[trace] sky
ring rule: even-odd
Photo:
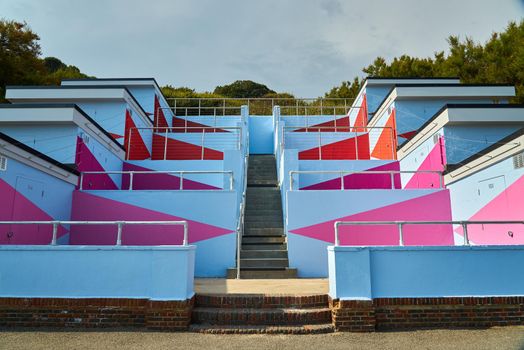
[[[236,80],[251,80],[262,83],[279,92],[289,92],[300,97],[314,97],[322,95],[333,87],[356,76],[363,77],[362,68],[370,64],[379,55],[389,60],[402,54],[425,57],[447,48],[446,38],[450,35],[468,36],[480,42],[486,41],[494,31],[503,31],[510,20],[518,21],[524,17],[524,0],[309,0],[151,0],[147,1],[125,0],[0,0],[0,17],[26,22],[40,36],[43,55],[57,57],[66,63],[79,67],[83,73],[101,78],[120,77],[155,77],[160,85],[186,86],[201,91],[212,91],[215,86],[230,83]]]

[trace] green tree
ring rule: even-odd
[[[34,84],[39,82],[46,71],[43,62],[39,58],[41,51],[38,41],[40,37],[30,29],[25,22],[23,23],[14,21],[0,20],[0,99],[3,99],[5,91],[5,86],[11,84]]]
[[[214,93],[225,97],[236,98],[256,98],[263,97],[267,95],[276,92],[268,88],[266,85],[265,85],[248,80],[238,80],[230,84],[216,87]]]

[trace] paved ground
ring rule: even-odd
[[[233,279],[203,278],[195,279],[194,289],[196,293],[232,293],[255,294],[292,294],[296,295],[313,294],[328,294],[328,279],[243,279],[239,280]]]
[[[524,349],[524,326],[496,328],[484,330],[438,330],[407,332],[369,333],[364,334],[352,333],[339,333],[320,335],[211,335],[188,333],[124,332],[24,332],[0,331],[0,349],[51,349],[55,350],[66,349],[142,349],[271,349],[299,350],[310,349],[350,349],[408,349],[412,350],[427,349],[472,349],[476,350],[491,349]]]

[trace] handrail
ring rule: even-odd
[[[396,149],[395,145],[396,139],[394,128],[385,126],[383,127],[352,126],[308,126],[306,117],[306,126],[282,126],[280,145],[281,149],[284,149],[286,145],[285,140],[286,134],[297,135],[302,134],[298,132],[290,132],[285,130],[290,129],[294,130],[301,129],[305,129],[306,134],[311,130],[311,132],[318,133],[318,138],[319,160],[322,160],[322,132],[327,133],[333,132],[336,133],[345,133],[354,134],[355,140],[355,152],[356,160],[359,160],[358,143],[359,143],[358,136],[366,134],[369,134],[376,129],[381,130],[387,129],[391,130],[390,134],[391,138],[391,159],[395,159],[395,155]],[[338,132],[337,129],[343,129]],[[328,129],[325,131],[322,129]],[[330,131],[334,129],[336,131]]]
[[[158,170],[160,171],[152,170],[145,171],[137,170],[130,171],[89,171],[81,172],[80,175],[79,190],[83,190],[83,178],[84,174],[130,174],[130,181],[129,190],[133,190],[133,180],[134,174],[179,174],[180,181],[179,190],[183,190],[184,174],[225,174],[229,175],[229,190],[232,191],[233,187],[234,178],[233,171],[196,171],[178,170],[168,171]]]
[[[374,170],[323,170],[316,171],[297,170],[289,170],[290,182],[290,186],[289,190],[293,192],[294,174],[340,174],[341,184],[341,190],[345,190],[344,183],[344,175],[361,174],[389,174],[391,181],[391,189],[395,189],[394,174],[408,174],[427,173],[431,173],[439,175],[439,188],[443,188],[443,174],[441,171],[425,170],[412,171],[400,170],[386,170],[382,171]]]
[[[122,229],[124,225],[183,225],[183,246],[188,246],[188,224],[186,220],[178,221],[68,221],[56,220],[54,221],[0,221],[0,225],[52,225],[52,239],[50,245],[56,245],[57,241],[58,225],[117,225],[117,235],[116,246],[122,245]]]
[[[152,130],[152,133],[164,133],[165,140],[164,143],[164,160],[166,160],[167,154],[168,137],[168,133],[173,132],[173,130],[183,130],[187,133],[188,130],[196,130],[198,131],[193,133],[201,132],[202,136],[201,138],[202,160],[204,159],[204,151],[205,153],[204,141],[206,130],[213,130],[206,133],[211,134],[217,133],[216,129],[227,130],[231,130],[236,131],[228,134],[233,135],[238,135],[238,139],[236,141],[236,149],[240,150],[242,146],[242,127],[220,126],[194,126],[194,127],[185,125],[178,127],[174,126],[160,127],[133,127],[129,129],[128,138],[127,148],[126,153],[126,159],[129,160],[131,148],[131,139],[133,135],[132,130]]]
[[[339,235],[339,226],[368,225],[397,225],[399,232],[399,245],[404,247],[403,229],[402,231],[403,225],[436,225],[440,224],[461,225],[463,230],[463,234],[464,238],[463,245],[470,245],[467,228],[468,225],[480,225],[503,224],[524,224],[524,221],[509,220],[495,221],[469,221],[464,221],[337,221],[334,223],[335,237],[335,246],[340,246]]]
[[[244,160],[243,189],[239,211],[239,217],[237,227],[237,269],[236,278],[239,279],[241,278],[240,264],[241,258],[241,250],[242,240],[244,229],[244,221],[246,201],[247,186],[247,182],[249,159],[249,131],[248,120],[245,120],[244,122],[246,126],[246,139]],[[249,112],[249,106],[248,109]]]
[[[168,110],[175,116],[177,116],[176,111],[181,109],[186,111],[183,117],[206,116],[212,116],[216,117],[221,114],[217,114],[217,110],[222,112],[221,116],[241,116],[241,114],[235,115],[226,115],[226,110],[236,110],[241,111],[242,106],[236,106],[232,107],[228,106],[193,106],[185,107],[187,106],[177,107],[176,105],[172,107],[157,107],[157,114],[161,110]],[[207,114],[202,114],[201,111],[204,110],[213,110],[213,115]],[[192,111],[193,110],[198,110],[198,115],[188,115],[188,111]]]

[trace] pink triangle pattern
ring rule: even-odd
[[[437,192],[382,207],[313,225],[289,231],[292,233],[327,242],[334,243],[334,222],[339,221],[393,221],[397,220],[414,221],[430,220],[435,221],[451,221],[451,212],[449,190],[442,190]],[[373,226],[342,226],[339,231],[341,245],[399,245],[399,238],[398,229],[395,225]],[[454,245],[452,225],[411,225],[403,228],[404,240],[405,245]]]
[[[497,220],[522,220],[524,204],[524,177],[521,177],[498,195],[469,219],[470,221]],[[524,225],[520,224],[500,224],[496,225],[468,225],[468,234],[469,240],[475,244],[493,244],[506,245],[524,244]],[[454,231],[463,236],[463,229],[460,227]]]
[[[0,205],[0,220],[11,221],[51,221],[55,219],[52,217],[15,189],[6,182],[0,179],[0,193],[2,198],[13,198],[7,202],[12,205]],[[46,245],[50,244],[52,237],[52,225],[0,225],[0,244],[23,244]],[[64,227],[59,226],[57,237],[60,238],[68,232]],[[6,233],[10,233],[9,237]]]
[[[391,174],[352,174],[344,176],[344,189],[391,189]],[[329,180],[301,188],[301,190],[337,190],[341,188],[341,181],[339,176],[335,179]],[[395,161],[384,165],[367,169],[369,171],[378,171],[399,170],[399,163]],[[398,189],[401,187],[400,174],[393,174],[394,189]]]
[[[74,191],[73,196],[72,220],[127,221],[171,221],[184,220],[188,221],[189,242],[192,243],[220,236],[234,232],[227,229],[190,220],[160,212],[105,198],[79,191]],[[183,226],[141,225],[123,227],[122,238],[122,245],[178,245],[182,243],[183,235]],[[70,244],[75,245],[114,245],[116,241],[116,225],[85,226],[71,225]]]

